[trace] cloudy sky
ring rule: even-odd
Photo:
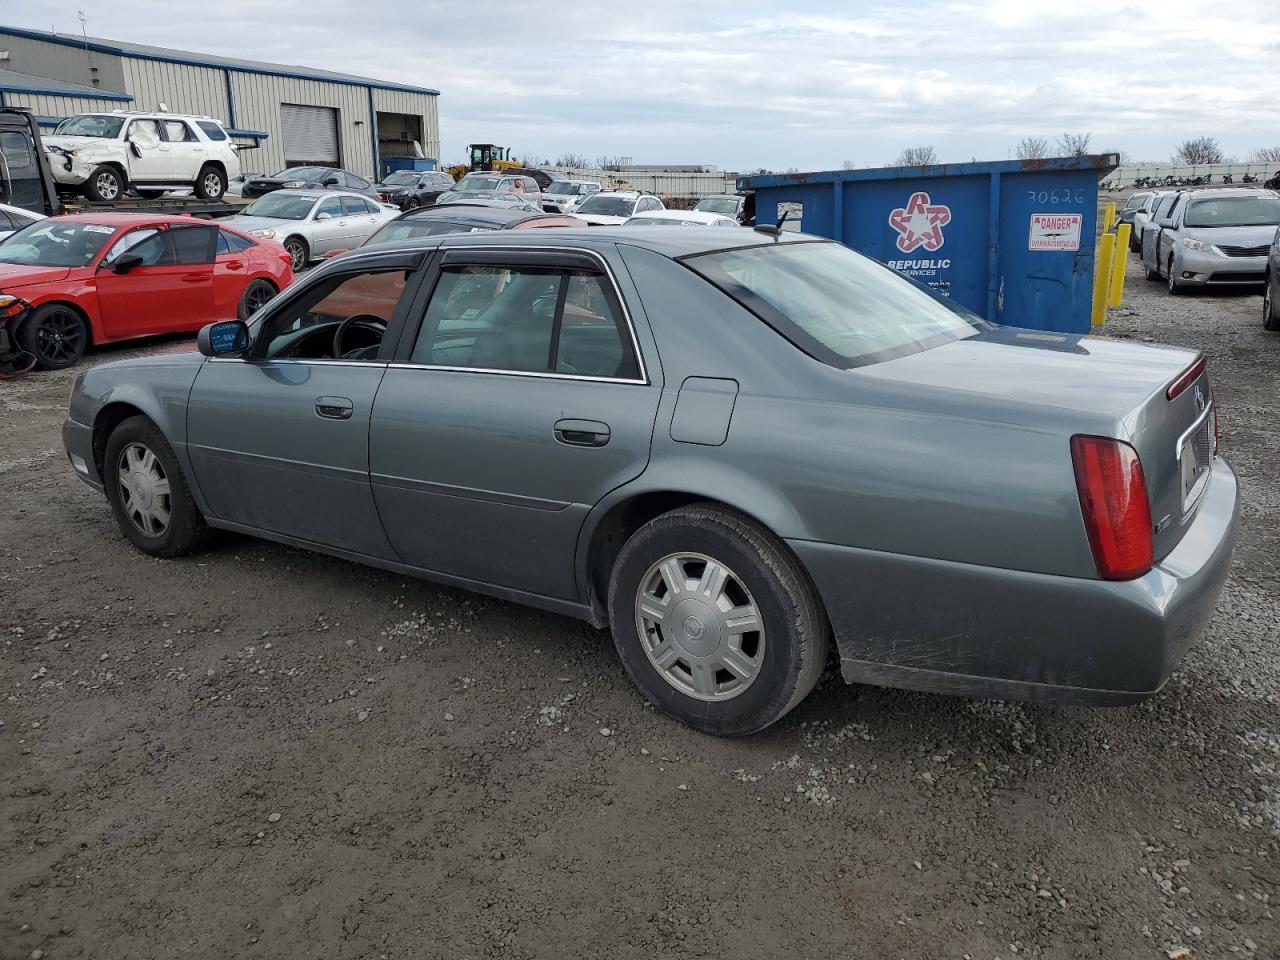
[[[730,0],[648,0],[619,3],[484,0],[480,3],[389,0],[223,0],[207,4],[152,0],[38,4],[7,4],[0,21],[19,26],[78,33],[77,8],[86,11],[90,35],[273,61],[304,64],[439,88],[444,160],[461,158],[469,141],[499,142],[552,161],[561,153],[634,157],[636,162],[714,163],[727,169],[874,166],[890,162],[904,145],[932,144],[942,161],[1007,158],[1021,136],[1091,130],[1093,148],[1125,151],[1135,159],[1167,160],[1180,137],[1214,135],[1228,154],[1243,159],[1257,146],[1280,146],[1280,102],[1275,95],[1280,31],[1271,0],[1211,4],[1200,0],[1056,0],[845,2]]]

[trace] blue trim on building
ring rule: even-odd
[[[134,99],[131,95],[94,89],[87,89],[83,92],[64,89],[57,89],[15,84],[0,84],[0,91],[86,99],[97,99],[122,102],[130,102]]]
[[[313,75],[264,65],[258,66],[239,65],[187,56],[155,53],[133,50],[104,43],[45,32],[5,26],[0,28],[0,34],[41,41],[124,57],[231,71],[243,73],[276,76],[288,78],[438,96],[440,91],[436,89],[347,77]]]
[[[269,138],[270,134],[262,131],[245,130],[228,127],[225,129],[228,135],[238,137],[262,140]]]
[[[230,70],[223,69],[226,88],[228,114],[228,125],[232,127],[236,126],[236,119],[233,89]]]
[[[374,87],[368,87],[369,114],[371,129],[371,153],[373,164],[373,182],[381,182],[378,131],[377,114],[375,106]]]

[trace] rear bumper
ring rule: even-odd
[[[1235,540],[1239,508],[1237,479],[1225,461],[1218,459],[1195,517],[1176,548],[1143,577],[1125,583],[1079,579],[896,555],[805,541],[788,541],[810,573],[825,604],[837,640],[845,681],[983,697],[1086,704],[1130,704],[1157,692],[1210,619],[1227,576]]]
[[[93,449],[93,432],[92,427],[67,418],[62,429],[62,440],[70,463],[77,476],[98,492],[104,492],[103,482],[98,470]]]

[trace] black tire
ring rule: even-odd
[[[1131,231],[1128,244],[1130,252],[1137,253],[1141,253],[1141,240],[1140,235],[1133,231]]]
[[[193,185],[194,194],[200,199],[207,201],[220,201],[227,190],[227,182],[225,174],[213,164],[206,164],[200,171],[196,181]]]
[[[625,543],[611,572],[607,604],[615,644],[627,674],[650,703],[694,729],[720,736],[742,736],[754,733],[779,720],[805,698],[820,679],[831,640],[828,622],[814,590],[798,561],[771,532],[743,516],[716,506],[695,504],[666,513],[641,527]],[[659,561],[679,552],[713,559],[729,571],[729,578],[757,608],[763,633],[743,633],[738,645],[745,650],[750,642],[760,666],[741,692],[724,699],[702,699],[675,686],[652,660],[638,622],[637,599]],[[677,611],[672,618],[672,636],[681,629],[682,643],[704,643],[719,628]],[[690,663],[678,657],[665,673],[694,676]],[[729,684],[736,680],[730,672],[711,670],[708,675],[718,684],[722,672]],[[685,599],[696,602],[700,595],[690,590]],[[668,637],[665,623],[657,639]]]
[[[421,205],[419,199],[414,195],[411,194],[406,197],[401,206],[401,209],[406,212],[417,208]]]
[[[278,290],[270,281],[260,278],[252,281],[244,288],[238,307],[238,318],[246,323],[259,308],[277,294]]]
[[[1179,295],[1183,289],[1177,280],[1174,265],[1173,257],[1171,256],[1168,262],[1167,273],[1167,289],[1169,294],[1173,296]]]
[[[1265,330],[1273,332],[1280,332],[1280,304],[1272,292],[1278,281],[1268,273],[1265,282],[1263,298],[1263,325]]]
[[[154,200],[162,198],[165,195],[166,191],[162,189],[136,189],[137,194],[142,198],[148,200]]]
[[[47,370],[59,370],[72,366],[82,357],[89,343],[89,331],[84,319],[73,307],[65,304],[55,303],[44,305],[36,309],[19,330],[18,338],[23,349],[35,357],[37,367]]]
[[[310,252],[307,242],[299,236],[289,236],[282,244],[291,257],[292,268],[295,272],[303,270],[310,261]]]
[[[208,529],[191,493],[180,466],[167,440],[150,419],[140,415],[123,421],[112,432],[105,446],[103,472],[106,494],[119,529],[140,550],[153,556],[168,558],[183,556],[196,550],[208,536]],[[130,514],[124,502],[124,489],[129,488],[131,497],[149,492],[138,488],[134,475],[121,478],[121,460],[128,466],[128,450],[139,446],[153,454],[168,488],[167,494],[152,494],[148,501],[164,505],[167,499],[169,522],[160,532],[148,534]]]
[[[127,179],[118,168],[104,164],[95,168],[83,185],[85,195],[91,200],[101,202],[112,202],[122,199],[128,187]]]

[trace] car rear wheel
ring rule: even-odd
[[[126,184],[124,176],[117,168],[107,165],[99,165],[90,175],[84,184],[84,192],[90,200],[101,202],[111,202],[121,199],[126,190]]]
[[[264,279],[255,279],[243,290],[238,309],[238,318],[246,323],[257,311],[274,297],[278,291],[274,284]]]
[[[139,415],[125,420],[116,427],[107,441],[104,457],[104,482],[107,496],[118,526],[125,537],[144,552],[157,557],[173,558],[192,552],[208,534],[204,519],[194,501],[173,450],[161,432],[147,417]]]
[[[1264,289],[1263,300],[1263,319],[1264,329],[1274,332],[1280,330],[1280,305],[1273,294],[1273,288],[1277,282],[1276,278],[1268,275]]]
[[[295,272],[303,270],[309,261],[309,251],[307,243],[301,237],[291,236],[285,240],[284,247],[291,259],[292,268]]]
[[[694,504],[660,516],[637,530],[621,549],[610,578],[608,607],[615,644],[629,677],[653,705],[695,729],[721,736],[745,736],[769,726],[795,707],[815,686],[826,663],[830,630],[814,590],[795,557],[767,529],[725,508]]]
[[[88,344],[88,329],[82,316],[72,307],[62,304],[47,304],[36,309],[20,330],[20,339],[24,350],[35,357],[37,366],[47,370],[64,369],[76,363],[83,355]]]
[[[226,192],[227,185],[225,176],[219,169],[211,165],[207,165],[202,168],[194,185],[194,191],[198,198],[208,201],[219,201]]]

